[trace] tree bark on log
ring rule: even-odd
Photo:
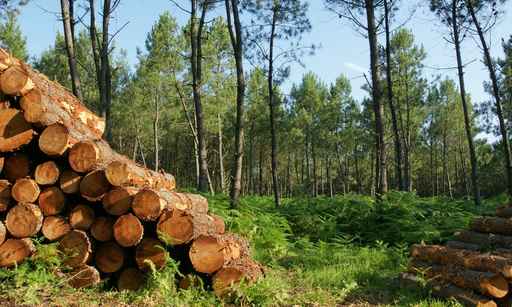
[[[446,242],[446,246],[451,248],[458,249],[462,249],[474,251],[478,251],[482,249],[481,246],[480,246],[476,244],[468,243],[457,241],[452,240]]]
[[[247,257],[243,257],[226,265],[213,276],[212,281],[212,286],[215,294],[220,297],[224,296],[229,293],[232,286],[239,283],[240,281],[245,280],[249,282],[254,282],[263,275],[263,269],[259,264]]]
[[[507,219],[498,217],[479,217],[472,220],[470,224],[470,228],[475,231],[483,233],[494,233],[506,235],[512,235],[512,220]]]
[[[3,222],[0,221],[0,245],[3,244],[7,236],[7,230]]]
[[[10,108],[5,109],[0,109],[0,152],[11,152],[18,149],[24,145],[29,144],[33,137],[34,132],[30,124],[26,122],[23,117],[23,113],[18,110]]]
[[[512,218],[512,206],[508,205],[504,206],[501,206],[496,209],[496,215],[497,217],[506,218]]]
[[[413,260],[411,261],[409,270],[414,273],[419,273],[424,274],[429,278],[445,280],[461,288],[476,290],[482,294],[498,298],[503,298],[508,294],[509,290],[508,282],[504,277],[499,274],[488,272],[482,272],[464,269],[460,267],[449,265],[445,266],[425,263],[420,261]]]
[[[29,238],[23,239],[9,239],[3,243],[0,247],[0,267],[11,267],[17,265],[21,263],[28,257],[32,255],[35,251],[35,246]]]
[[[43,219],[43,215],[40,209],[35,205],[27,203],[19,203],[19,204],[10,209],[7,214],[5,222],[7,229],[12,236],[18,238],[24,238],[33,236],[37,234],[42,227]]]
[[[161,189],[174,190],[176,186],[175,177],[169,174],[153,171],[140,166],[134,162],[121,155],[122,159],[117,159],[108,165],[105,171],[108,181],[114,186],[131,186],[140,188],[145,187],[157,189]]]
[[[455,238],[459,241],[479,245],[484,248],[495,247],[512,248],[512,236],[506,236],[498,234],[488,233],[481,233],[467,230],[463,230],[455,233]]]
[[[512,260],[499,256],[477,252],[454,249],[437,245],[421,245],[417,244],[412,246],[411,251],[411,256],[422,261],[432,262],[437,264],[462,266],[468,269],[479,271],[483,271],[496,273],[500,273],[507,278],[512,278]]]

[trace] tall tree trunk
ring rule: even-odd
[[[220,184],[221,192],[225,194],[225,183],[224,168],[224,164],[223,141],[222,120],[220,114],[218,114],[218,141],[219,161]]]
[[[258,191],[260,196],[263,196],[264,189],[263,188],[263,149],[260,145],[259,154],[259,171],[258,176],[259,174],[258,183]]]
[[[63,20],[64,35],[70,75],[73,94],[83,102],[83,98],[81,88],[81,84],[77,64],[74,43],[74,33],[73,28],[74,18],[72,14],[73,10],[73,0],[61,0],[62,22]]]
[[[249,167],[249,180],[250,192],[251,194],[255,194],[256,188],[255,189],[254,168],[255,155],[254,150],[254,121],[252,121],[251,126],[249,144],[249,157],[248,161]]]
[[[466,0],[466,3],[479,37],[484,54],[484,61],[489,71],[491,82],[493,95],[495,100],[496,112],[499,122],[499,126],[502,139],[502,147],[505,160],[505,171],[507,175],[507,187],[509,196],[512,196],[512,162],[509,144],[508,133],[503,114],[500,92],[495,67],[493,64],[489,49],[482,29],[478,19],[477,19],[472,0]]]
[[[317,197],[318,195],[318,189],[317,170],[317,163],[315,147],[314,142],[311,142],[312,165],[313,167],[312,172],[313,180],[312,191],[312,195],[313,197]]]
[[[202,78],[202,35],[208,3],[207,1],[202,5],[199,25],[197,22],[197,0],[191,0],[191,27],[190,31],[191,51],[192,85],[192,89],[195,109],[196,125],[196,129],[198,141],[199,161],[200,166],[199,171],[199,179],[198,190],[202,192],[213,191],[209,182],[207,154],[203,114],[201,98]]]
[[[274,46],[276,26],[278,18],[277,19],[278,9],[277,5],[274,1],[271,29],[271,33],[269,41],[268,73],[268,89],[269,109],[271,137],[271,166],[274,200],[276,207],[280,207],[280,194],[278,176],[278,166],[277,155],[278,147],[277,143],[276,118],[276,110],[277,104],[274,95],[274,84],[273,80],[274,66]]]
[[[378,45],[377,38],[377,31],[375,23],[374,8],[374,0],[365,0],[366,13],[367,17],[367,28],[370,51],[372,86],[372,96],[375,118],[375,128],[377,151],[376,155],[377,167],[379,171],[378,176],[377,197],[379,198],[388,191],[387,180],[386,155],[386,148],[384,138],[384,113],[382,101],[382,92],[379,77]]]
[[[160,160],[159,153],[159,128],[160,110],[159,99],[160,83],[159,81],[159,85],[156,90],[155,101],[155,111],[153,124],[154,148],[154,167],[155,171],[159,171],[160,167],[159,160]]]
[[[470,156],[471,170],[471,177],[474,201],[476,205],[480,205],[480,193],[478,179],[478,168],[477,159],[474,146],[471,123],[466,98],[466,94],[464,80],[463,66],[460,48],[459,26],[457,22],[459,13],[457,9],[457,0],[452,0],[452,20],[454,41],[456,52],[457,64],[461,98],[464,114],[465,127]]]
[[[236,67],[237,83],[237,110],[235,128],[235,145],[234,166],[232,170],[232,178],[230,196],[232,209],[238,207],[239,202],[242,178],[242,173],[244,146],[244,106],[245,84],[243,61],[243,45],[242,28],[239,15],[238,0],[225,0],[229,33],[234,53]],[[233,16],[233,22],[231,22],[231,11]]]
[[[395,169],[397,184],[397,189],[402,191],[406,189],[405,188],[403,179],[402,174],[402,156],[401,143],[400,138],[396,112],[393,99],[393,83],[391,69],[391,60],[389,18],[389,11],[388,0],[384,0],[385,18],[386,49],[386,71],[388,102],[390,109],[393,133],[394,137],[395,157]]]

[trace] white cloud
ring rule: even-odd
[[[362,73],[366,73],[367,71],[368,70],[354,63],[350,62],[344,62],[344,65],[348,68],[357,72]]]

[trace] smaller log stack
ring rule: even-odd
[[[43,236],[43,242],[56,242],[69,275],[70,285],[79,288],[93,285],[106,278],[115,282],[119,290],[135,290],[140,288],[148,271],[165,267],[171,257],[180,262],[180,270],[186,277],[179,281],[179,287],[187,288],[201,280],[220,296],[229,293],[231,286],[243,280],[254,281],[262,275],[262,267],[251,259],[248,242],[236,235],[225,232],[224,220],[209,212],[207,199],[199,195],[175,192],[175,180],[172,175],[147,169],[115,151],[102,138],[105,126],[104,121],[86,108],[66,89],[0,49],[0,267],[13,267],[37,252],[31,239]]]
[[[407,272],[402,274],[400,279],[407,284],[417,283],[421,280],[426,281],[436,296],[456,299],[465,306],[512,306],[512,204],[496,208],[496,216],[487,216],[474,218],[470,223],[469,229],[456,232],[452,241],[448,241],[445,246],[418,244],[411,247],[411,258]]]

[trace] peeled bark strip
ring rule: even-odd
[[[91,266],[83,265],[78,267],[73,271],[69,275],[69,284],[74,288],[84,288],[92,286],[97,284],[101,281],[99,273],[97,269]]]
[[[121,157],[123,158],[117,159],[108,165],[106,169],[106,176],[109,182],[114,186],[122,186],[145,187],[157,189],[162,189],[173,190],[176,186],[175,178],[171,174],[157,172],[150,170],[138,165],[134,162],[123,156]]]
[[[44,237],[51,241],[59,240],[60,239],[72,230],[71,226],[64,217],[58,216],[49,216],[44,219],[41,231]]]
[[[150,270],[153,267],[158,270],[165,266],[167,262],[169,256],[167,252],[160,242],[156,239],[152,238],[144,238],[139,245],[137,245],[136,251],[135,258],[137,265],[141,270],[146,271]]]
[[[0,90],[5,94],[12,96],[20,96],[24,95],[34,88],[34,84],[29,76],[27,69],[23,66],[13,65],[6,69],[0,76]]]
[[[90,206],[84,205],[78,205],[72,209],[69,215],[69,222],[72,228],[86,231],[90,228],[93,223],[95,219],[95,215],[94,211]]]
[[[477,291],[484,295],[488,295],[497,298],[503,298],[508,294],[509,290],[508,282],[504,277],[499,274],[488,272],[482,272],[464,269],[460,267],[449,265],[445,266],[433,264],[429,264],[415,260],[410,262],[410,270],[413,272],[418,272],[427,276],[425,277],[440,279],[452,283],[456,286],[467,289],[472,289]]]
[[[484,247],[482,248],[495,247],[512,248],[512,236],[506,236],[497,234],[487,233],[486,234],[467,230],[464,230],[459,232],[455,233],[455,238],[459,241],[467,243],[475,244]]]
[[[44,126],[48,126],[57,123],[61,123],[70,129],[72,138],[78,141],[101,139],[105,129],[105,121],[88,109],[68,90],[56,82],[50,80],[45,76],[25,65],[28,75],[34,84],[35,89],[22,97],[20,105],[30,122],[35,123],[40,123]]]
[[[34,203],[38,199],[40,192],[39,186],[34,180],[27,178],[17,179],[11,190],[12,197],[18,202],[23,203]]]
[[[479,271],[485,271],[497,273],[501,273],[505,278],[512,278],[512,260],[503,257],[471,251],[454,249],[437,245],[419,245],[417,244],[412,246],[411,251],[411,256],[422,261],[433,262],[439,264],[463,266],[468,269]]]
[[[16,206],[10,209],[7,214],[5,223],[8,230],[11,235],[15,237],[20,238],[30,237],[36,235],[42,227],[43,219],[43,215],[40,209],[36,205],[25,203],[21,203]]]
[[[5,241],[7,234],[7,230],[4,224],[0,220],[0,245]]]
[[[110,190],[111,186],[107,180],[105,176],[105,172],[102,170],[94,170],[83,177],[80,183],[80,192],[82,196],[86,199],[90,201],[100,201],[109,190]]]
[[[144,282],[144,273],[138,269],[130,267],[132,268],[127,268],[122,271],[119,276],[117,283],[117,287],[119,291],[127,290],[128,291],[136,291],[141,288]]]
[[[142,239],[144,233],[144,229],[139,219],[133,214],[129,213],[121,216],[117,219],[113,227],[114,237],[117,243],[124,247],[129,247],[137,245]]]
[[[195,239],[189,251],[189,257],[194,268],[198,272],[211,274],[216,272],[226,264],[248,254],[248,244],[237,236],[235,235],[216,235],[212,236],[201,236]]]
[[[83,141],[75,144],[70,150],[68,160],[71,168],[78,173],[84,173],[89,172],[102,166],[106,166],[116,154],[105,141],[101,140],[96,141]]]
[[[34,174],[34,178],[36,182],[40,185],[52,185],[56,183],[59,179],[60,171],[57,165],[54,161],[47,161],[37,166]]]
[[[12,201],[11,192],[11,184],[9,181],[5,180],[0,180],[0,212],[4,212],[8,210],[10,206]]]
[[[29,158],[25,154],[15,153],[14,155],[10,156],[5,159],[4,168],[4,172],[6,179],[10,181],[10,182],[14,182],[18,179],[24,178],[30,175],[30,165]]]
[[[9,108],[7,109],[0,109],[0,152],[10,152],[18,149],[22,146],[28,144],[32,140],[34,132],[30,124],[25,121],[22,113],[18,110]]]
[[[39,138],[39,147],[42,152],[49,156],[60,156],[64,154],[71,144],[71,139],[69,129],[65,126],[61,124],[57,123],[49,126],[45,128]]]
[[[144,188],[138,192],[135,196],[132,204],[132,208],[135,214],[142,220],[149,221],[153,221],[158,219],[164,210],[178,209],[183,211],[187,210],[199,214],[204,214],[208,212],[208,202],[203,196],[186,193],[179,193],[163,190],[158,191],[153,189]]]
[[[117,271],[121,269],[124,263],[125,256],[123,248],[114,242],[109,242],[101,244],[97,249],[95,256],[95,263],[97,267],[101,272],[108,273],[112,273]]]
[[[213,276],[212,281],[212,285],[214,292],[217,296],[221,297],[229,293],[231,288],[243,280],[250,282],[254,282],[264,274],[262,268],[259,264],[247,257],[243,257],[226,265]]]
[[[122,215],[128,212],[132,205],[133,200],[134,196],[138,191],[138,189],[129,187],[116,187],[104,195],[106,196],[102,199],[103,207],[108,214],[116,216]]]
[[[512,235],[512,220],[496,217],[480,217],[472,220],[470,224],[470,228],[475,231],[483,233],[494,233],[506,235]]]
[[[38,202],[44,216],[48,216],[60,214],[64,209],[66,200],[64,195],[62,191],[57,187],[53,186],[45,189],[42,191],[39,197]]]
[[[492,299],[476,294],[470,290],[460,288],[452,284],[436,280],[428,280],[427,285],[432,291],[433,296],[441,298],[457,300],[461,305],[469,307],[497,307],[498,305]],[[400,273],[400,283],[401,287],[422,287],[424,283],[422,280],[415,275],[410,273]]]
[[[63,256],[63,263],[68,266],[73,267],[79,267],[87,262],[92,252],[91,243],[87,235],[84,231],[76,230],[72,230],[65,235],[59,242],[58,249],[62,252]]]
[[[21,263],[28,257],[32,255],[35,251],[35,247],[31,240],[27,238],[23,239],[9,239],[4,242],[0,247],[0,267],[11,267]]]
[[[80,190],[80,184],[82,177],[76,173],[70,170],[65,170],[61,175],[59,180],[59,184],[62,191],[67,194],[74,194],[79,192]]]
[[[109,217],[101,216],[97,218],[96,218],[93,224],[92,225],[90,230],[92,237],[101,242],[104,242],[113,240],[113,230],[114,220]]]
[[[225,223],[223,219],[221,217],[214,214],[209,214],[209,216],[211,219],[213,223],[214,229],[215,227],[215,232],[219,234],[224,234],[225,232]]]

